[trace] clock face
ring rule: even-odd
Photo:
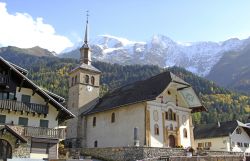
[[[194,89],[188,88],[190,89],[185,89],[180,91],[180,92],[187,103],[190,107],[200,106],[201,104],[198,98],[195,94],[193,90]]]
[[[184,95],[185,99],[190,103],[188,104],[193,104],[194,100],[194,96],[193,95],[189,93],[185,93]]]
[[[87,91],[91,92],[93,89],[93,87],[92,86],[88,86],[86,87]]]

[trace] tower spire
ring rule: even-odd
[[[91,54],[88,43],[88,22],[89,12],[87,9],[86,14],[86,24],[85,33],[83,46],[80,49],[81,56],[80,57],[80,63],[82,64],[84,63],[88,65],[91,65]]]
[[[88,19],[89,15],[88,12],[89,12],[87,9],[86,14],[86,19],[87,17],[86,24],[85,35],[84,40],[84,44],[88,44]]]

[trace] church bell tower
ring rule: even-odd
[[[99,98],[100,75],[102,73],[98,69],[91,65],[91,52],[88,41],[88,12],[87,14],[87,18],[85,32],[84,41],[82,46],[80,49],[80,64],[75,68],[69,72],[69,81],[68,104],[68,109],[77,116],[76,118],[69,120],[67,124],[67,139],[71,139],[72,143],[77,142],[75,146],[76,147],[82,146],[84,138],[85,123],[83,121],[84,119],[80,115],[90,108],[89,104],[94,101],[98,100]]]

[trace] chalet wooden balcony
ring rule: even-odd
[[[5,110],[14,111],[18,111],[25,112],[34,113],[47,115],[48,113],[48,106],[39,104],[31,103],[22,102],[14,100],[0,100],[0,109]]]
[[[58,139],[65,139],[66,133],[65,134],[65,129],[54,129],[50,128],[36,127],[24,127],[24,136],[35,137],[43,138]]]
[[[19,135],[26,137],[40,138],[55,139],[65,139],[66,137],[66,135],[65,128],[61,128],[55,129],[51,128],[37,127],[26,126],[12,125],[5,125],[7,126],[14,131]]]

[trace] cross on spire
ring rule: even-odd
[[[86,21],[88,24],[88,18],[90,15],[89,14],[89,10],[87,10],[86,13],[87,21]]]

